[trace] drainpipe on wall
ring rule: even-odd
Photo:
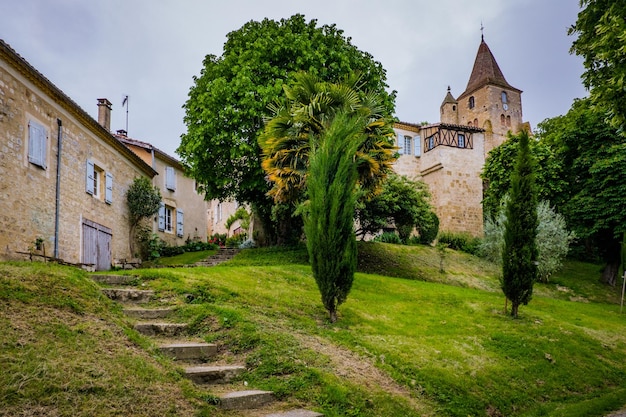
[[[57,118],[58,130],[58,140],[57,163],[56,195],[55,210],[55,225],[54,248],[54,257],[57,258],[59,257],[59,228],[60,206],[60,194],[61,172],[61,162],[62,140],[62,123],[61,119]]]

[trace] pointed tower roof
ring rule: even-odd
[[[483,36],[481,36],[481,42],[477,53],[472,72],[465,91],[459,97],[459,99],[472,93],[485,85],[494,85],[513,90],[521,93],[522,91],[510,85],[506,80],[493,55],[485,41]]]
[[[447,91],[447,93],[440,107],[442,107],[446,104],[458,104],[458,102],[452,95],[450,86],[448,86]]]

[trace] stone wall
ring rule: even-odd
[[[19,257],[15,251],[26,251],[37,238],[43,238],[47,254],[52,255],[55,242],[56,194],[58,142],[58,119],[62,124],[62,139],[60,172],[58,257],[66,261],[76,263],[82,262],[82,220],[90,220],[112,230],[110,252],[112,259],[130,257],[128,236],[129,224],[125,193],[134,177],[143,175],[151,177],[151,169],[120,144],[65,95],[14,53],[4,43],[0,45],[0,179],[0,260]],[[45,137],[44,168],[29,161],[29,125],[33,121],[43,127]],[[102,170],[100,187],[96,196],[87,193],[87,163],[89,159]],[[107,204],[104,177],[107,172],[112,175],[111,202]]]
[[[175,226],[171,232],[158,230],[158,222],[154,222],[154,231],[158,233],[159,238],[173,246],[184,245],[188,239],[195,239],[206,242],[208,230],[208,204],[196,190],[196,184],[194,179],[185,176],[179,163],[169,157],[165,157],[159,152],[155,152],[155,159],[153,165],[159,175],[154,177],[153,182],[160,189],[164,204],[174,209],[172,223],[176,226],[176,209],[183,209],[183,237],[177,236]],[[173,167],[175,172],[176,184],[175,190],[168,189],[165,184],[166,172],[166,167]]]

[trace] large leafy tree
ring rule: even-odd
[[[283,84],[297,72],[304,70],[316,75],[322,80],[335,82],[354,72],[360,73],[364,89],[378,93],[389,113],[393,113],[395,94],[386,92],[386,71],[368,52],[359,51],[336,25],[317,26],[315,19],[307,22],[302,14],[294,16],[278,21],[266,19],[261,22],[251,21],[238,30],[229,33],[221,56],[207,55],[200,75],[195,78],[184,107],[187,131],[183,136],[178,152],[190,175],[196,179],[208,198],[225,199],[231,198],[250,203],[267,227],[273,200],[266,195],[270,188],[260,164],[260,151],[257,140],[265,117],[269,115],[268,105],[281,95]]]
[[[386,179],[379,194],[370,199],[365,199],[359,202],[357,210],[357,218],[359,229],[357,234],[363,237],[369,234],[375,234],[392,223],[398,232],[400,239],[406,242],[414,228],[423,231],[429,230],[435,226],[436,217],[429,202],[430,195],[426,184],[421,181],[413,181],[406,177],[391,173]],[[428,243],[425,235],[423,241]],[[420,232],[420,237],[424,234]]]
[[[520,135],[509,135],[508,140],[490,152],[485,162],[481,175],[484,181],[488,185],[484,193],[483,204],[484,213],[487,218],[495,221],[501,209],[502,204],[511,186],[511,179],[515,164],[519,147]],[[556,150],[548,144],[535,138],[530,138],[529,145],[536,162],[535,179],[539,200],[552,200],[554,196],[559,194],[567,188],[566,180],[562,177],[563,167],[563,161],[555,155]]]
[[[272,113],[259,140],[263,158],[262,166],[273,185],[270,195],[278,202],[298,202],[305,190],[310,151],[316,140],[329,126],[339,112],[347,113],[364,121],[363,132],[366,137],[354,154],[360,188],[366,192],[366,197],[374,195],[379,191],[380,185],[388,173],[392,171],[392,163],[396,160],[392,119],[381,99],[380,94],[363,90],[360,75],[354,74],[337,83],[325,82],[313,74],[302,72],[295,75],[292,83],[284,86],[285,97],[271,106]]]
[[[566,184],[560,191],[551,196],[551,201],[564,216],[569,226],[580,239],[582,245],[579,249],[586,257],[598,255],[605,261],[605,267],[600,280],[612,286],[616,283],[620,261],[620,243],[626,228],[626,184],[623,178],[626,171],[626,139],[613,127],[606,122],[604,112],[592,103],[590,99],[576,100],[566,115],[547,120],[540,124],[538,132],[541,142],[553,149],[554,157],[561,161],[562,167],[560,177]]]
[[[578,36],[572,45],[571,52],[583,57],[585,69],[582,77],[585,87],[590,90],[590,98],[594,104],[606,111],[611,124],[623,132],[626,127],[626,2],[611,0],[581,0],[579,5],[583,8],[579,14],[576,23],[569,29],[568,34]]]
[[[537,263],[538,253],[536,243],[538,221],[537,216],[537,195],[534,180],[534,160],[530,150],[528,133],[524,130],[520,135],[519,150],[511,184],[510,197],[506,205],[506,216],[507,220],[505,224],[501,287],[506,297],[512,302],[511,315],[517,319],[519,306],[522,304],[526,305],[532,298],[533,286],[537,276]]]

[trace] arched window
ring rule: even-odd
[[[508,103],[508,97],[506,92],[504,91],[502,91],[501,96],[502,103],[504,104]]]
[[[501,126],[502,125],[504,126],[506,123],[504,114],[501,114],[500,118],[501,122]]]
[[[472,126],[472,121],[469,121],[468,124],[468,126]]]
[[[469,99],[469,108],[472,109],[475,107],[475,101],[474,96],[471,96]]]
[[[479,126],[478,123],[478,119],[476,118],[475,117],[473,125],[477,127]]]
[[[512,117],[508,116],[506,118],[506,125],[509,127],[511,127],[511,118]]]
[[[456,111],[456,105],[453,105],[452,108],[453,111]]]

